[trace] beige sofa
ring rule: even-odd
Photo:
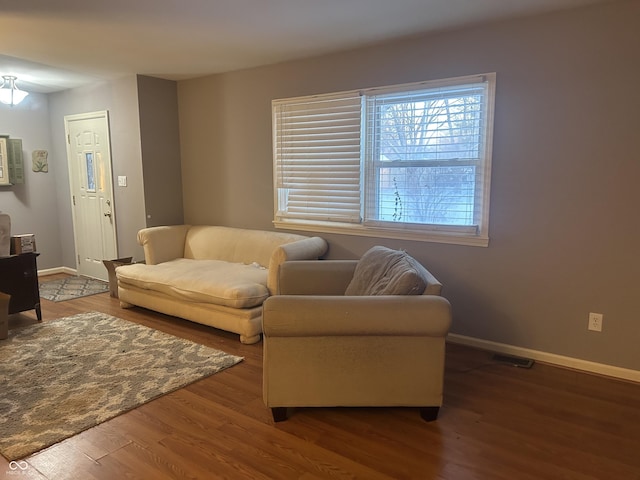
[[[371,281],[372,270],[357,267],[366,255],[360,261],[340,260],[313,262],[287,262],[281,266],[280,295],[271,297],[264,303],[263,322],[264,339],[263,398],[266,405],[271,408],[275,422],[286,419],[288,407],[383,406],[419,407],[424,420],[435,420],[442,402],[445,352],[445,340],[451,324],[451,310],[449,302],[441,296],[441,285],[434,276],[416,262],[404,267],[397,257],[384,266],[378,278]],[[380,261],[380,256],[372,255],[374,264]],[[417,282],[414,274],[418,269],[421,280]],[[386,253],[380,250],[372,253]]]
[[[123,308],[139,306],[239,334],[241,342],[249,344],[259,342],[262,329],[262,305],[265,299],[279,291],[278,280],[279,265],[288,260],[311,260],[320,258],[327,250],[327,244],[322,238],[275,232],[216,226],[175,225],[146,228],[140,231],[137,238],[144,250],[145,262],[115,268],[120,303]]]

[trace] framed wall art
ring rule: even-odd
[[[0,137],[0,186],[5,185],[10,185],[9,170],[8,166],[7,145],[7,137]]]

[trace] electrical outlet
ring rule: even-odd
[[[600,332],[602,331],[603,318],[603,314],[597,313],[590,313],[589,315],[589,319],[588,330]]]
[[[126,187],[127,185],[127,177],[125,176],[118,176],[117,178],[118,182],[118,186],[122,187]]]

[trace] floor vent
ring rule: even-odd
[[[516,367],[523,368],[530,368],[534,365],[534,360],[526,358],[509,355],[503,354],[494,354],[492,358],[494,361],[511,365]]]

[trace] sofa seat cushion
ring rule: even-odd
[[[267,284],[268,271],[259,265],[234,263],[217,260],[199,260],[180,258],[155,265],[137,264],[120,266],[115,270],[119,283],[130,285],[143,289],[157,291],[185,301],[216,304],[236,308],[250,308],[261,305],[269,295]]]

